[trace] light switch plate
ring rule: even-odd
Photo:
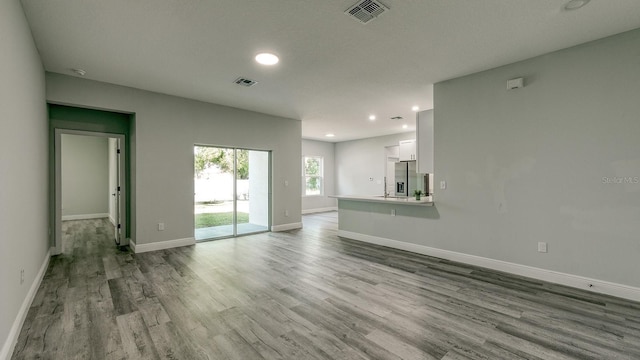
[[[440,189],[445,190],[447,186],[446,183],[446,182],[447,181],[444,180],[440,181]]]
[[[549,252],[548,251],[547,243],[545,242],[538,242],[538,252],[545,253]]]

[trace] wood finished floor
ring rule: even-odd
[[[640,304],[415,254],[338,238],[335,212],[304,216],[304,230],[262,234],[137,255],[114,248],[108,223],[94,220],[65,223],[69,253],[53,258],[29,312],[12,359],[426,359],[640,359]]]

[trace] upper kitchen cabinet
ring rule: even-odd
[[[433,109],[418,112],[416,116],[416,136],[417,138],[416,143],[418,159],[417,160],[417,172],[423,174],[427,173],[434,174],[434,114]]]
[[[416,143],[416,139],[412,140],[404,140],[399,142],[399,161],[406,161],[417,160]]]

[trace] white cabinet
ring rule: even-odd
[[[406,161],[417,160],[416,151],[416,140],[414,139],[412,140],[404,140],[399,142],[399,161]]]
[[[417,172],[423,174],[427,173],[432,174],[434,173],[434,115],[433,110],[426,110],[417,113],[416,122],[417,152],[418,159],[417,164]]]

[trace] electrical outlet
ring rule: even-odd
[[[538,252],[545,253],[549,252],[548,251],[547,243],[545,242],[538,242]]]
[[[21,269],[20,274],[20,284],[22,285],[24,282],[24,269]]]
[[[441,190],[445,190],[447,186],[447,185],[445,180],[441,180],[443,181],[440,181],[440,188]]]
[[[290,216],[289,215],[289,210],[285,210],[285,212],[284,212],[286,217]]]
[[[395,209],[391,209],[391,216],[396,216],[396,210]]]
[[[288,180],[285,180],[284,182],[284,186],[287,187],[289,184]]]
[[[165,224],[161,222],[162,223],[158,223],[158,231],[164,231],[165,229]]]

